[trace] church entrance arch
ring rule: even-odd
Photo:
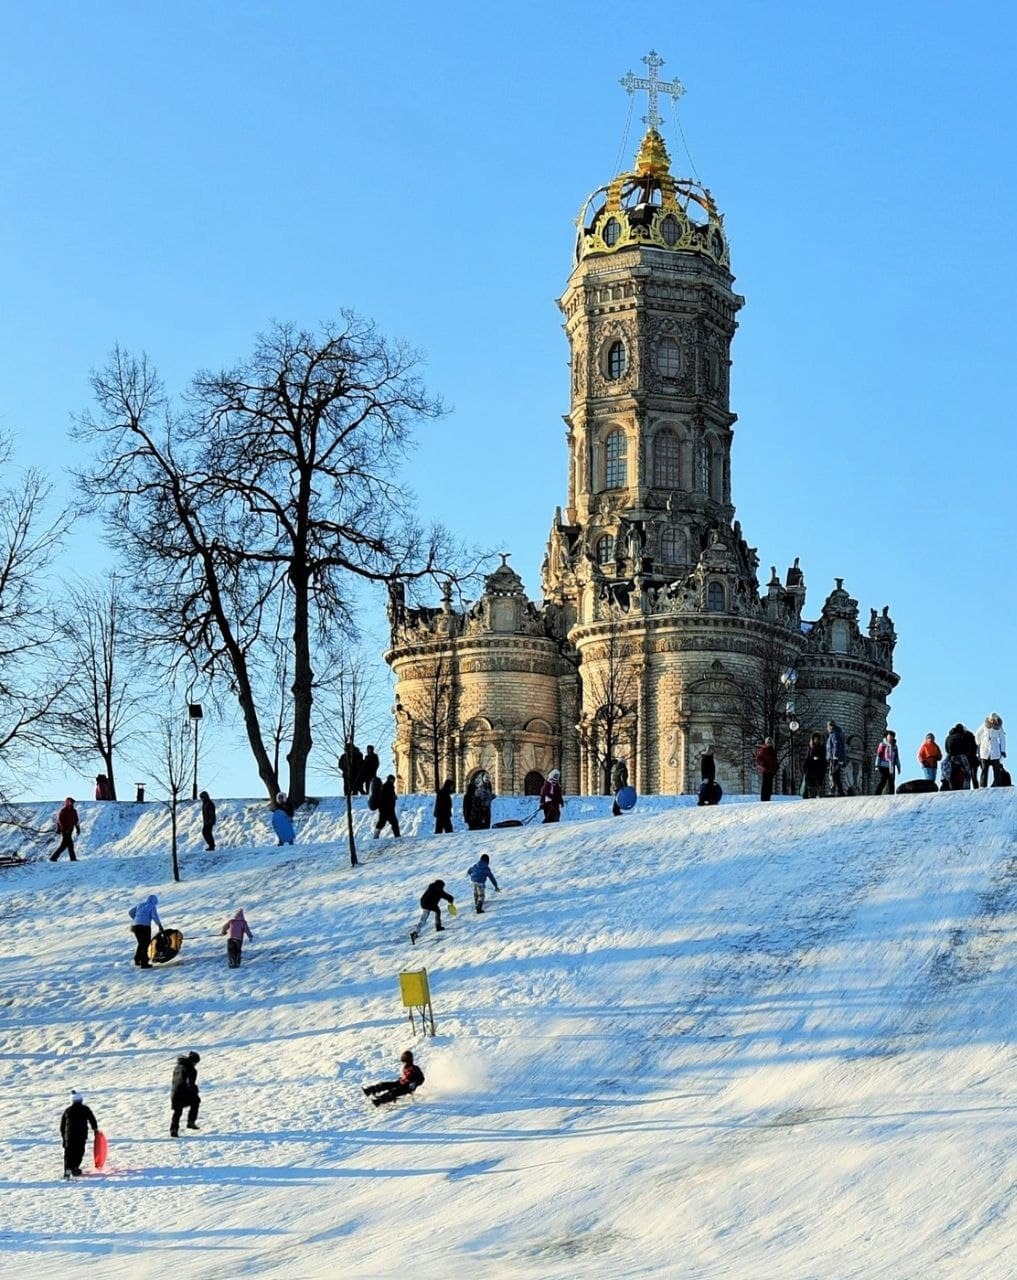
[[[543,786],[545,779],[543,774],[538,770],[532,770],[525,775],[523,793],[527,796],[539,795]]]

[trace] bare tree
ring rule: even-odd
[[[153,776],[156,783],[166,791],[166,804],[170,814],[171,830],[171,854],[173,878],[177,883],[181,880],[178,855],[178,811],[180,800],[186,794],[190,773],[192,745],[189,721],[178,711],[167,710],[158,715],[155,727],[149,735],[151,758],[155,763]]]
[[[588,750],[595,762],[604,794],[610,794],[612,789],[612,773],[621,740],[623,723],[633,714],[637,692],[637,681],[635,671],[617,619],[613,618],[608,624],[595,660],[583,669],[582,684],[583,732]]]
[[[126,556],[145,602],[149,640],[165,650],[170,668],[184,657],[210,681],[227,681],[238,701],[260,777],[271,796],[280,785],[265,736],[255,688],[272,658],[266,639],[284,596],[291,664],[292,733],[288,757],[290,798],[299,805],[305,797],[307,761],[313,745],[314,640],[355,632],[350,586],[357,581],[415,580],[448,569],[455,553],[443,529],[421,530],[397,470],[410,444],[412,426],[443,411],[417,378],[418,355],[403,345],[386,342],[371,324],[347,313],[318,335],[278,325],[258,340],[251,358],[233,370],[197,374],[180,409],[173,409],[150,365],[119,350],[93,381],[97,410],[79,421],[78,434],[96,446],[94,463],[82,479],[89,495],[103,504],[112,541]]]
[[[0,487],[0,799],[29,756],[48,746],[49,721],[67,686],[69,677],[47,664],[58,630],[58,620],[46,594],[46,574],[72,520],[68,511],[48,519],[45,512],[52,488],[41,470],[28,469],[13,482]],[[0,435],[0,468],[8,468],[12,457],[11,438]]]
[[[795,650],[776,630],[766,633],[759,659],[758,673],[755,679],[731,679],[735,689],[730,726],[726,726],[733,739],[737,738],[737,749],[745,765],[751,769],[754,765],[755,752],[768,736],[773,740],[781,770],[794,777],[796,763],[790,759],[795,736],[788,731],[789,720],[796,717],[801,723],[807,723],[811,708],[809,698],[786,681],[786,673],[794,668]]]
[[[60,621],[59,657],[64,670],[74,677],[52,721],[51,749],[62,758],[79,763],[99,757],[104,765],[112,800],[116,799],[115,755],[131,739],[143,708],[136,681],[136,672],[130,644],[129,612],[122,583],[114,575],[105,584],[68,587],[65,593],[69,615]]]
[[[322,727],[316,731],[324,746],[338,759],[346,750],[377,719],[378,695],[378,666],[363,651],[351,646],[336,656],[329,665],[330,675],[322,683],[319,699],[319,723]],[[350,865],[358,865],[353,818],[352,787],[344,787],[347,831]]]
[[[434,651],[428,658],[425,678],[416,682],[413,689],[404,693],[404,701],[396,708],[409,717],[413,742],[417,752],[421,753],[430,769],[433,788],[436,795],[442,783],[445,764],[453,755],[452,740],[458,727],[458,671],[457,654],[450,644]]]

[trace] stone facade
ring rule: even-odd
[[[887,608],[860,628],[858,606],[838,580],[815,621],[804,619],[805,579],[797,560],[781,581],[774,568],[761,592],[756,551],[746,543],[731,501],[731,448],[735,418],[728,401],[730,347],[743,299],[734,291],[723,219],[706,188],[672,175],[663,139],[650,128],[632,170],[595,192],[580,214],[573,269],[560,304],[571,358],[567,501],[554,515],[542,571],[543,604],[533,605],[506,560],[486,581],[484,595],[470,610],[407,608],[397,589],[390,604],[391,663],[397,679],[396,766],[403,791],[433,791],[437,773],[463,787],[478,767],[488,769],[500,794],[531,791],[553,766],[560,768],[566,793],[606,791],[614,761],[625,760],[632,783],[643,793],[681,793],[698,788],[700,755],[713,745],[725,789],[747,791],[757,783],[752,759],[764,733],[776,738],[787,785],[794,785],[808,732],[835,718],[846,734],[851,785],[867,790],[874,748],[885,728],[896,636]]]

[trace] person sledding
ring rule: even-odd
[[[496,893],[500,891],[495,877],[490,868],[490,860],[489,855],[483,853],[477,863],[469,868],[467,873],[472,883],[475,908],[477,913],[483,913],[484,908],[486,881],[490,881]]]
[[[95,1134],[98,1130],[96,1118],[91,1110],[84,1103],[83,1095],[75,1090],[71,1094],[71,1103],[61,1115],[60,1130],[64,1153],[64,1179],[82,1176],[81,1166],[85,1151],[89,1129]]]
[[[420,919],[415,929],[410,932],[411,943],[415,944],[429,917],[433,913],[436,921],[435,928],[437,932],[443,932],[444,928],[441,918],[441,901],[444,900],[454,906],[454,897],[445,891],[445,881],[440,879],[431,883],[421,896],[419,901],[422,912]]]
[[[152,894],[132,908],[128,913],[133,922],[131,930],[136,939],[136,950],[133,963],[139,968],[152,968],[149,958],[149,947],[152,936],[152,927],[153,921],[158,927],[160,935],[163,931],[163,926],[157,910],[158,897]]]
[[[380,1106],[412,1093],[424,1083],[425,1078],[420,1068],[415,1064],[413,1052],[406,1050],[401,1056],[402,1070],[398,1080],[384,1081],[362,1087],[364,1094],[371,1098],[373,1105]]]

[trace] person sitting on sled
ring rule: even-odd
[[[484,907],[486,881],[490,880],[496,892],[499,892],[499,887],[491,869],[489,855],[483,853],[477,863],[470,867],[467,873],[472,881],[475,909],[477,913],[483,913]]]
[[[441,913],[440,904],[442,899],[454,905],[454,898],[449,894],[445,892],[445,881],[437,880],[430,884],[419,900],[422,912],[418,925],[410,934],[411,942],[415,944],[430,914],[434,913],[436,920],[436,932],[444,931],[444,927],[441,921]]]
[[[424,1082],[425,1078],[421,1070],[414,1062],[414,1054],[408,1050],[402,1053],[400,1060],[403,1065],[399,1080],[383,1081],[362,1087],[364,1094],[368,1096],[376,1107],[413,1093]]]

